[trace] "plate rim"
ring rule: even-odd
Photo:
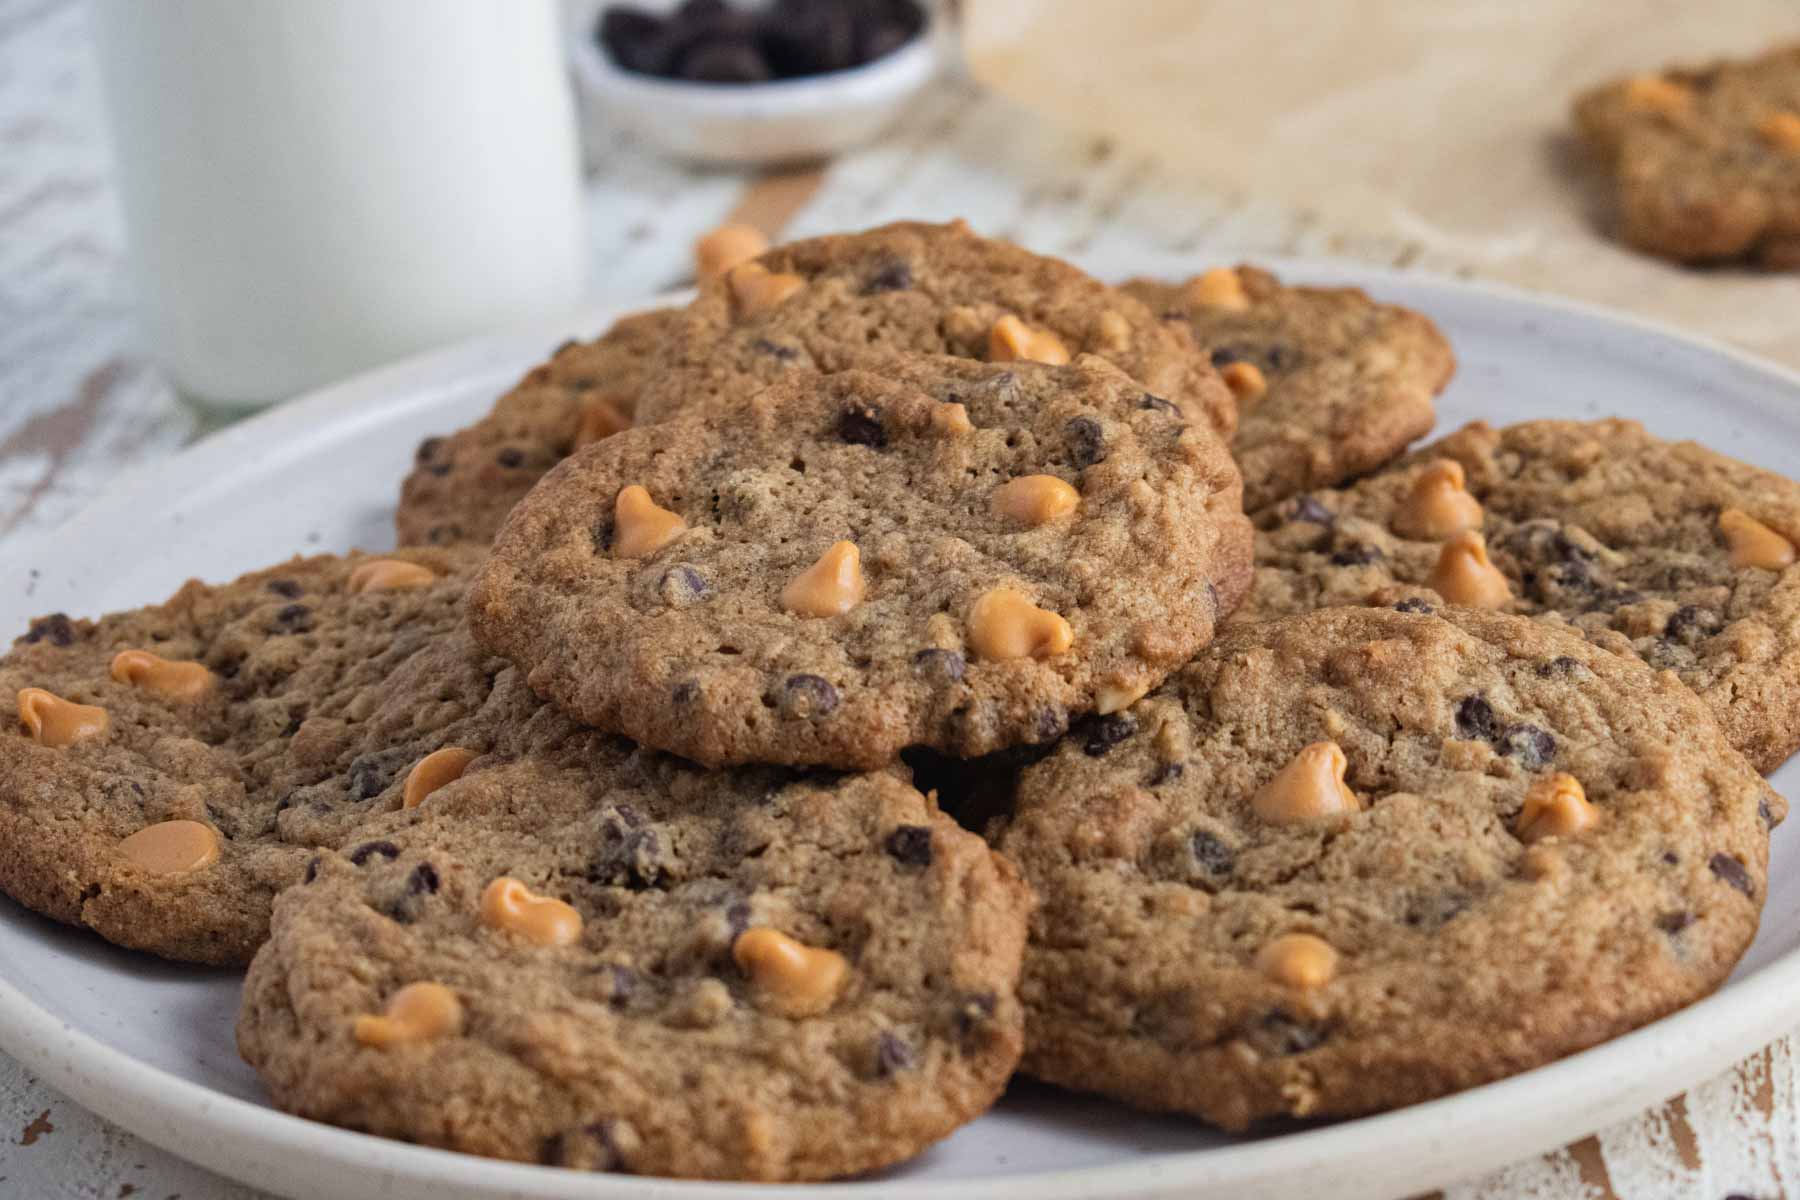
[[[1781,1035],[1799,1015],[1800,949],[1797,945],[1745,978],[1637,1030],[1515,1076],[1403,1109],[1214,1149],[1161,1153],[1107,1165],[954,1180],[877,1180],[779,1185],[596,1175],[412,1145],[307,1119],[219,1091],[154,1066],[66,1024],[0,974],[0,1047],[81,1106],[178,1155],[234,1178],[224,1148],[299,1153],[340,1171],[377,1172],[397,1184],[445,1181],[520,1198],[737,1197],[922,1200],[942,1194],[947,1182],[970,1200],[1030,1193],[1051,1200],[1253,1185],[1266,1177],[1326,1164],[1350,1170],[1417,1128],[1430,1168],[1419,1172],[1420,1191],[1494,1164],[1469,1153],[1471,1134],[1507,1148],[1506,1158],[1565,1144],[1641,1107],[1635,1100],[1622,1112],[1617,1094],[1586,1107],[1574,1125],[1559,1120],[1554,1144],[1537,1135],[1479,1125],[1479,1113],[1495,1108],[1523,1114],[1557,1095],[1593,1096],[1599,1078],[1616,1094],[1653,1079],[1668,1097],[1701,1082],[1678,1063],[1743,1056]],[[9,540],[27,553],[108,517],[135,494],[219,456],[237,455],[319,422],[375,421],[401,397],[427,407],[432,394],[500,361],[526,361],[572,331],[599,329],[619,316],[681,301],[692,292],[678,290],[630,302],[586,306],[561,318],[439,347],[318,390],[240,421],[170,455],[128,470],[54,529]],[[1701,351],[1800,395],[1800,370],[1661,321],[1558,295],[1493,281],[1363,264],[1351,259],[1256,256],[1285,280],[1362,286],[1371,291],[1422,289],[1565,316]],[[1218,250],[1177,254],[1148,251],[1107,256],[1136,270],[1184,270],[1187,263],[1242,261]],[[1654,1051],[1671,1044],[1689,1047],[1672,1067]],[[186,1114],[167,1129],[153,1118],[160,1111]],[[1444,1175],[1451,1159],[1476,1165]]]

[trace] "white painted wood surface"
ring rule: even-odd
[[[677,168],[617,142],[593,122],[589,131],[591,242],[595,299],[631,299],[681,282],[692,237],[736,212],[793,237],[904,217],[969,219],[979,228],[1054,253],[1217,249],[1220,258],[1277,254],[1336,255],[1387,265],[1468,274],[1466,266],[1393,239],[1356,236],[1316,212],[1271,210],[1229,193],[1174,188],[1151,161],[1095,139],[1059,131],[957,82],[928,95],[889,138],[816,174],[762,180]],[[80,0],[0,0],[0,564],[7,536],[52,528],[118,472],[176,449],[203,431],[135,343]],[[1568,1148],[1447,1190],[1447,1200],[1720,1200],[1731,1195],[1771,1200],[1800,1185],[1800,1075],[1792,1039],[1785,1040],[1664,1107]],[[260,1194],[181,1162],[80,1110],[0,1055],[0,1196],[44,1200],[143,1197],[153,1200],[252,1200]]]

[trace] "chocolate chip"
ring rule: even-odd
[[[893,830],[884,841],[884,847],[887,853],[903,865],[921,867],[929,866],[933,859],[932,837],[930,828],[926,826],[902,825]]]
[[[437,893],[441,883],[439,873],[431,862],[420,862],[407,878],[405,886],[407,895],[418,896]]]
[[[1260,1054],[1266,1057],[1288,1057],[1308,1052],[1323,1044],[1327,1037],[1326,1032],[1318,1026],[1299,1020],[1278,1008],[1267,1014],[1259,1021],[1241,1031],[1240,1037]]]
[[[964,676],[966,665],[963,656],[957,652],[935,648],[929,648],[916,652],[912,659],[913,670],[922,675],[947,681],[960,681]]]
[[[1087,417],[1076,417],[1067,422],[1064,430],[1073,462],[1078,469],[1083,469],[1106,460],[1106,449],[1103,429],[1097,421]]]
[[[958,1003],[954,1020],[959,1037],[967,1038],[992,1020],[998,1005],[997,997],[989,991],[964,995]]]
[[[1560,656],[1538,665],[1534,672],[1541,678],[1569,677],[1584,669],[1579,661],[1569,656]]]
[[[1394,606],[1396,612],[1428,615],[1434,612],[1433,606],[1421,598],[1413,597],[1402,600]]]
[[[707,578],[696,568],[686,563],[674,565],[666,570],[659,581],[658,592],[664,603],[674,607],[682,607],[708,598],[713,593]]]
[[[354,866],[362,867],[373,857],[379,855],[390,860],[397,858],[400,853],[399,847],[390,841],[379,840],[362,844],[349,852],[348,859]]]
[[[1207,875],[1218,878],[1229,876],[1235,867],[1235,852],[1224,840],[1209,831],[1197,830],[1190,836],[1189,847],[1196,865]]]
[[[523,465],[525,460],[524,452],[515,447],[505,447],[496,453],[495,462],[503,468],[514,469]]]
[[[1710,870],[1726,884],[1747,896],[1754,898],[1755,892],[1755,885],[1746,867],[1736,858],[1723,853],[1718,853],[1713,855],[1709,861]]]
[[[699,44],[682,56],[676,71],[676,77],[694,82],[721,84],[748,84],[766,82],[774,77],[774,72],[757,46],[750,41],[723,40]]]
[[[606,555],[610,553],[616,532],[615,520],[610,507],[592,529],[590,534],[591,540],[597,554]]]
[[[1766,798],[1759,800],[1757,809],[1759,818],[1766,827],[1772,829],[1776,823],[1775,816]]]
[[[1336,518],[1335,514],[1313,496],[1303,494],[1294,501],[1289,516],[1289,520],[1306,522],[1328,527],[1334,526]]]
[[[654,829],[632,829],[625,821],[608,819],[602,822],[599,833],[599,844],[586,876],[590,882],[607,886],[618,886],[641,891],[654,886],[664,877],[660,839]]]
[[[1495,746],[1502,754],[1518,758],[1528,769],[1537,770],[1548,764],[1554,759],[1557,744],[1555,738],[1545,730],[1529,724],[1521,724],[1507,728]]]
[[[1085,753],[1092,758],[1102,756],[1137,731],[1137,722],[1125,713],[1115,713],[1101,717],[1089,726],[1084,748]]]
[[[1371,544],[1357,542],[1340,549],[1332,554],[1329,561],[1332,565],[1341,566],[1366,565],[1381,561],[1385,558],[1384,552],[1378,547]]]
[[[1491,706],[1481,695],[1471,695],[1460,701],[1455,714],[1455,727],[1458,738],[1465,740],[1493,741],[1499,734],[1499,726]]]
[[[1443,893],[1416,900],[1406,913],[1404,919],[1407,925],[1418,928],[1437,929],[1468,909],[1471,899],[1462,893]]]
[[[624,70],[647,74],[662,74],[666,69],[666,58],[660,39],[664,23],[662,18],[637,8],[617,4],[603,11],[598,31],[599,41],[615,62]]]
[[[34,644],[47,640],[53,645],[59,647],[66,647],[72,644],[74,637],[73,623],[66,614],[58,612],[31,621],[27,633],[22,636],[20,640],[25,643]]]
[[[698,681],[691,679],[681,681],[675,686],[671,694],[673,702],[678,705],[689,705],[698,699],[700,692]]]
[[[383,752],[360,756],[352,762],[348,774],[348,786],[351,797],[356,800],[367,800],[379,795],[388,785],[394,770],[390,755]]]
[[[426,438],[419,443],[415,455],[416,461],[422,464],[433,460],[445,443],[445,438],[436,436]]]
[[[316,880],[322,861],[319,856],[315,856],[309,860],[304,875],[303,882],[308,885]]]
[[[1691,646],[1703,636],[1715,633],[1723,626],[1718,614],[1695,605],[1686,605],[1676,610],[1666,621],[1663,632],[1663,637]]]
[[[1662,856],[1662,861],[1668,865],[1676,865],[1680,862],[1680,858],[1679,854],[1671,850],[1666,850]]]
[[[1036,742],[1043,743],[1053,741],[1067,732],[1069,721],[1068,712],[1058,707],[1051,707],[1040,710],[1036,723]]]
[[[916,1064],[916,1053],[910,1043],[890,1031],[882,1031],[878,1037],[875,1056],[877,1076],[887,1078],[902,1071],[912,1069]]]
[[[1210,362],[1216,368],[1222,368],[1237,362],[1244,361],[1248,356],[1233,347],[1222,346],[1213,349],[1210,354]]]
[[[1184,764],[1176,762],[1162,764],[1151,773],[1147,781],[1148,786],[1155,787],[1174,780],[1182,776],[1184,772]]]
[[[818,718],[830,714],[840,705],[839,693],[830,682],[819,676],[810,674],[796,674],[789,677],[783,682],[779,705],[783,717],[798,719]]]
[[[887,436],[881,421],[881,411],[871,406],[859,405],[844,409],[839,417],[836,428],[836,435],[843,441],[850,444],[880,448],[886,446]]]
[[[914,277],[909,264],[902,260],[893,260],[881,266],[868,280],[862,289],[863,295],[872,295],[892,291],[910,289],[914,283]]]
[[[1177,406],[1168,400],[1150,393],[1145,393],[1142,398],[1139,407],[1144,410],[1156,411],[1174,415],[1179,413]]]
[[[602,1121],[575,1129],[563,1131],[546,1138],[540,1149],[540,1160],[544,1165],[599,1172],[618,1172],[626,1169],[626,1162],[620,1148],[617,1122]]]
[[[1656,926],[1666,933],[1672,935],[1679,933],[1693,924],[1696,918],[1693,913],[1684,911],[1663,913],[1655,919]]]
[[[765,337],[758,337],[751,343],[751,347],[755,352],[773,357],[780,361],[793,361],[799,357],[799,351],[792,347],[777,343]]]
[[[312,609],[306,605],[296,603],[283,606],[275,615],[275,624],[282,629],[296,633],[309,631],[313,625]]]

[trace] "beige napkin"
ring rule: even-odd
[[[1594,82],[1667,64],[1749,52],[1800,36],[1800,8],[1791,0],[1388,0],[1113,0],[966,0],[965,40],[971,67],[984,82],[1034,109],[1154,152],[1168,165],[1222,190],[1248,190],[1256,202],[1311,215],[1333,232],[1395,236],[1483,275],[1631,310],[1735,342],[1800,367],[1800,274],[1766,275],[1743,269],[1686,269],[1627,250],[1604,236],[1604,186],[1571,136],[1569,101]]]

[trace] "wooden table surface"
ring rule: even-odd
[[[1176,186],[1154,161],[1093,138],[1061,132],[962,82],[949,81],[922,100],[883,142],[817,171],[761,178],[676,168],[590,125],[589,202],[595,301],[637,299],[683,282],[692,237],[732,215],[792,237],[897,219],[968,217],[978,229],[1051,253],[1216,250],[1222,260],[1263,255],[1334,256],[1400,268],[1472,275],[1471,267],[1407,242],[1334,228],[1319,213],[1262,208],[1245,197]],[[171,453],[203,432],[136,342],[80,0],[0,0],[0,563],[6,537],[53,528],[123,469]],[[1721,1200],[1730,1195],[1772,1200],[1800,1184],[1800,1062],[1790,1037],[1662,1107],[1559,1151],[1445,1190],[1450,1200]],[[260,1194],[192,1167],[81,1110],[0,1055],[0,1195],[45,1200],[138,1196],[155,1200],[246,1200]]]

